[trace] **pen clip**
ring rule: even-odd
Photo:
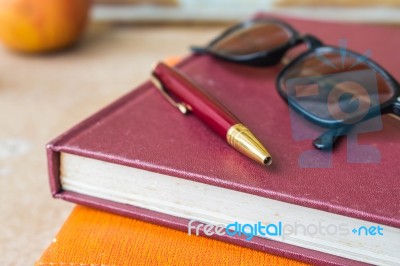
[[[168,93],[162,84],[156,76],[152,75],[151,75],[150,79],[153,84],[161,93],[166,99],[167,101],[179,110],[182,114],[186,114],[190,111],[190,107],[184,103],[182,102],[179,103],[174,100]]]

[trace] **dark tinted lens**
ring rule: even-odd
[[[210,50],[218,53],[232,55],[241,55],[250,54],[262,51],[268,51],[286,44],[292,37],[292,33],[284,27],[278,24],[264,22],[266,23],[256,23],[248,27],[238,29],[211,46]]]
[[[312,115],[329,122],[335,121],[349,123],[356,123],[372,110],[372,107],[376,107],[392,98],[394,94],[394,90],[391,85],[381,74],[377,72],[367,63],[366,58],[351,54],[341,56],[340,50],[327,52],[317,52],[309,55],[291,68],[286,70],[280,81],[280,88],[288,98],[290,103],[297,106],[302,112]]]

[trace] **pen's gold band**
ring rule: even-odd
[[[250,131],[247,127],[242,124],[236,124],[230,127],[226,135],[227,142],[235,149],[250,158],[262,164],[266,165],[270,165],[272,162],[272,158],[267,150]]]

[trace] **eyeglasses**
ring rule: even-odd
[[[386,70],[364,55],[338,47],[325,45],[313,35],[301,35],[293,28],[282,21],[273,19],[263,20],[258,19],[248,21],[235,25],[224,32],[205,47],[191,47],[195,53],[210,54],[218,58],[236,63],[260,67],[272,66],[281,62],[288,50],[302,44],[306,45],[307,49],[299,54],[281,70],[277,78],[276,86],[279,93],[298,114],[311,122],[328,130],[313,141],[314,148],[323,149],[331,149],[339,136],[346,135],[354,125],[381,114],[392,113],[400,117],[400,85]]]

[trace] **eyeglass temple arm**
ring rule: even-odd
[[[316,138],[313,142],[314,147],[320,150],[331,150],[334,145],[341,136],[345,135],[352,129],[352,125],[348,125],[350,126],[345,126],[333,129],[330,129],[321,134],[318,138]]]
[[[192,52],[196,53],[197,54],[202,54],[207,53],[207,48],[198,46],[191,46],[190,48]]]
[[[393,112],[398,116],[400,116],[400,95],[396,100],[393,105]]]

